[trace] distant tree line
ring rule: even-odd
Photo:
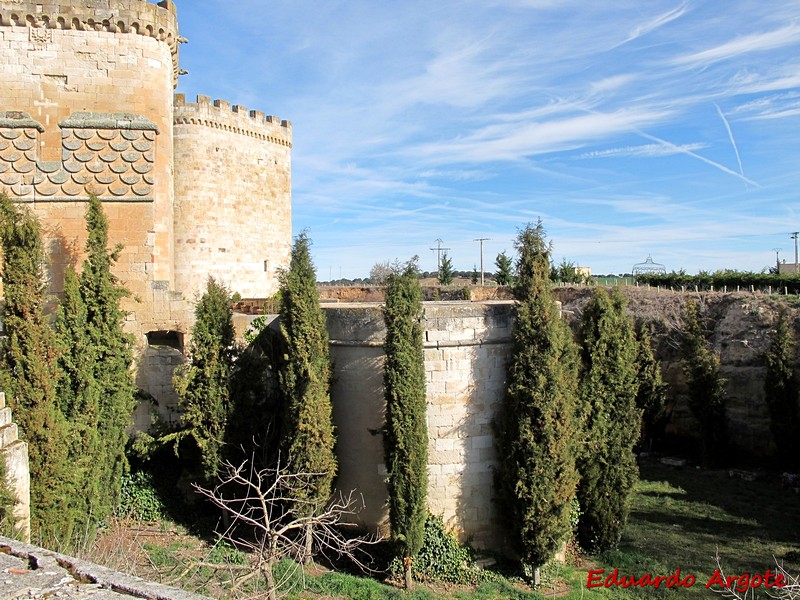
[[[743,291],[749,291],[751,287],[757,290],[766,290],[770,288],[775,291],[782,292],[785,288],[789,294],[800,294],[800,274],[784,274],[747,272],[732,270],[721,270],[713,272],[700,271],[697,275],[690,275],[682,271],[663,274],[645,274],[636,276],[636,281],[640,284],[655,286],[677,290],[683,289],[690,290],[708,291],[712,289],[719,291],[726,289],[730,292],[739,289]]]

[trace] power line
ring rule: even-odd
[[[444,241],[438,237],[435,241],[437,242],[437,247],[431,247],[430,250],[437,252],[437,274],[439,273],[441,260],[441,255],[442,251],[447,251],[452,248],[443,248],[441,245]]]
[[[771,249],[776,253],[776,273],[780,272],[779,252],[783,250],[784,249],[776,247]]]
[[[484,286],[484,274],[483,251],[483,242],[491,239],[489,238],[477,238],[472,241],[478,241],[480,244],[480,282],[481,286]]]

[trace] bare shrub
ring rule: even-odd
[[[367,550],[368,546],[377,542],[377,538],[369,535],[349,536],[345,530],[355,527],[346,517],[354,515],[363,508],[363,499],[353,492],[336,496],[320,509],[315,503],[297,498],[296,492],[304,486],[313,486],[316,479],[326,477],[326,473],[289,473],[280,467],[257,469],[250,459],[236,466],[227,461],[221,465],[218,485],[211,490],[195,485],[195,489],[218,507],[229,517],[230,524],[221,537],[236,546],[251,553],[253,562],[248,573],[237,579],[230,591],[233,596],[244,584],[259,582],[265,591],[259,596],[274,600],[289,593],[299,574],[302,581],[303,565],[309,556],[320,554],[332,559],[345,560],[367,572],[371,556]],[[290,568],[275,569],[283,559],[291,559]],[[310,550],[306,542],[306,534],[310,530],[313,540]],[[248,598],[260,597],[249,592]]]

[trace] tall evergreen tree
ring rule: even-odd
[[[504,251],[498,254],[495,261],[495,265],[497,269],[495,277],[496,283],[501,286],[505,286],[512,285],[513,281],[513,260]]]
[[[638,336],[638,356],[637,360],[638,374],[637,378],[638,388],[636,399],[636,405],[642,412],[642,421],[640,446],[652,450],[654,444],[663,436],[667,421],[666,404],[666,395],[667,385],[663,380],[661,366],[654,356],[649,327],[642,323]]]
[[[800,413],[798,409],[799,393],[797,382],[794,373],[794,367],[797,363],[795,341],[790,321],[785,310],[781,308],[766,358],[767,370],[764,383],[765,397],[771,418],[771,429],[776,446],[778,463],[785,468],[795,468],[800,462]]]
[[[720,464],[727,451],[728,443],[727,416],[727,399],[725,389],[725,381],[720,374],[720,358],[710,347],[701,323],[697,305],[691,298],[686,305],[684,314],[683,345],[684,350],[683,367],[689,394],[689,406],[700,427],[702,462],[704,466],[714,466]]]
[[[73,536],[75,516],[71,501],[73,482],[67,455],[72,433],[57,401],[57,385],[60,377],[57,347],[53,334],[43,315],[46,288],[43,270],[44,256],[39,223],[28,209],[13,204],[4,193],[0,198],[0,237],[2,244],[2,274],[4,301],[2,311],[4,338],[0,355],[0,388],[7,392],[9,401],[23,438],[28,442],[31,480],[31,527],[33,540],[51,547],[65,548]]]
[[[535,227],[528,225],[518,235],[516,245],[519,255],[517,280],[514,289],[517,306],[513,335],[513,348],[508,369],[507,390],[497,428],[498,470],[498,493],[513,536],[514,545],[526,567],[537,567],[546,563],[571,532],[570,510],[578,478],[575,465],[574,446],[576,438],[575,408],[577,389],[577,353],[569,327],[560,317],[559,310],[552,293],[549,275],[550,252],[540,220]]]
[[[99,199],[92,195],[89,200],[86,215],[87,231],[86,256],[79,279],[79,288],[86,314],[86,332],[93,351],[87,355],[93,359],[91,376],[93,380],[91,386],[97,386],[99,397],[97,430],[100,446],[95,473],[99,494],[94,500],[92,513],[102,518],[111,513],[119,496],[122,476],[127,469],[125,446],[128,438],[127,431],[135,404],[135,388],[131,366],[133,361],[131,336],[123,331],[125,314],[120,305],[120,300],[128,294],[111,270],[121,250],[120,245],[110,252],[108,248],[108,222]]]
[[[413,559],[422,547],[427,510],[426,506],[427,488],[427,454],[428,438],[426,424],[426,392],[423,349],[422,296],[416,264],[412,259],[403,273],[391,275],[388,282],[384,315],[387,331],[384,346],[386,357],[384,378],[386,401],[386,425],[384,431],[385,460],[388,474],[389,508],[392,538],[398,555],[404,562],[406,589],[412,588],[411,568]]]
[[[334,450],[335,439],[330,396],[331,371],[329,341],[324,314],[320,308],[315,273],[310,254],[311,242],[306,233],[302,233],[295,239],[289,269],[281,273],[280,327],[285,347],[286,360],[278,373],[283,404],[282,411],[281,447],[283,467],[293,472],[309,474],[308,478],[298,479],[292,493],[302,510],[312,511],[321,508],[328,500],[337,468]],[[311,555],[311,532],[309,528],[306,539],[307,557]]]
[[[625,302],[617,288],[611,297],[604,288],[598,288],[583,313],[580,332],[582,367],[580,387],[581,417],[584,429],[585,445],[578,462],[581,481],[578,487],[578,497],[582,513],[578,529],[579,541],[583,547],[600,550],[615,546],[619,542],[629,511],[629,497],[639,473],[633,450],[640,433],[641,411],[635,406],[638,385],[636,363],[638,350],[632,318],[625,313]]]
[[[445,286],[452,284],[453,278],[453,271],[452,260],[445,251],[442,257],[441,263],[439,268],[438,277],[438,284]]]
[[[231,299],[229,291],[212,277],[208,277],[206,288],[195,309],[196,320],[193,327],[188,364],[176,374],[175,383],[183,413],[181,418],[184,428],[177,434],[177,438],[190,437],[198,449],[198,462],[193,471],[206,483],[214,482],[222,459],[224,441],[231,410],[229,387],[234,355],[234,330],[232,318]]]
[[[88,326],[86,305],[81,294],[78,276],[72,268],[65,270],[63,297],[56,316],[55,331],[60,347],[59,361],[61,376],[58,388],[58,397],[62,412],[71,425],[74,436],[68,450],[76,485],[72,503],[80,516],[78,525],[83,532],[90,533],[99,521],[108,515],[100,513],[95,503],[97,498],[102,498],[106,492],[101,488],[105,483],[99,475],[104,468],[100,462],[104,457],[103,442],[100,437],[100,407],[102,403],[101,390],[95,377],[98,357],[98,349],[91,339]]]

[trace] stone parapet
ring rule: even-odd
[[[218,100],[212,103],[209,97],[199,96],[197,103],[187,104],[180,93],[175,98],[174,117],[175,194],[174,217],[174,254],[175,286],[189,298],[203,291],[208,276],[212,276],[245,298],[267,298],[274,294],[278,287],[277,272],[288,266],[291,243],[291,126],[288,122]]]
[[[4,574],[0,584],[0,598],[60,598],[70,600],[123,600],[133,598],[159,600],[210,600],[209,597],[152,582],[83,560],[0,536],[0,569]]]
[[[176,6],[171,0],[163,0],[156,5],[143,0],[87,0],[67,2],[49,0],[20,1],[5,0],[0,2],[0,26],[11,27],[28,27],[30,31],[30,41],[35,44],[45,44],[52,39],[52,30],[74,30],[92,32],[130,34],[151,37],[168,45],[172,56],[173,68],[173,87],[177,85],[177,78],[179,74],[178,55],[178,45],[181,40],[178,35]]]

